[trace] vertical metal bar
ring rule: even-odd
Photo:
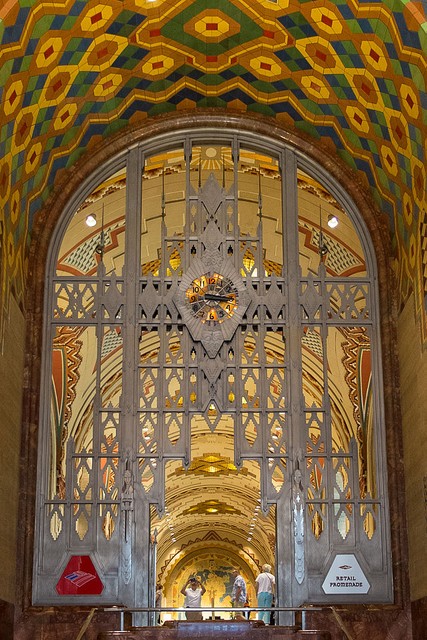
[[[294,452],[290,462],[300,471],[302,485],[305,486],[305,468],[306,436],[304,402],[302,391],[302,361],[301,338],[302,333],[300,304],[301,270],[299,259],[298,197],[297,180],[297,159],[292,150],[286,148],[284,156],[284,174],[283,185],[284,219],[283,248],[287,279],[288,308],[286,334],[287,338],[286,349],[288,353],[289,391],[289,450]],[[295,575],[295,567],[297,563],[294,524],[292,521],[288,539],[290,544],[289,551],[292,557],[289,596],[292,603],[301,602],[306,599],[307,586],[305,571],[305,566],[301,567],[305,575],[296,582]],[[292,614],[293,624],[295,623],[295,610]],[[292,467],[292,480],[296,468]],[[290,487],[290,500],[292,500],[292,487]]]

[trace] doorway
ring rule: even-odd
[[[165,498],[165,512],[161,519],[153,506],[151,513],[151,534],[156,543],[156,562],[155,581],[163,586],[162,606],[169,608],[183,607],[183,597],[180,592],[190,575],[199,576],[206,589],[202,602],[205,620],[216,616],[229,617],[226,608],[231,607],[232,569],[237,566],[246,582],[249,600],[252,606],[256,606],[255,579],[263,563],[275,564],[275,509],[273,505],[265,515],[260,506],[260,477],[259,464],[247,459],[239,470],[234,462],[234,442],[231,416],[222,415],[213,434],[203,416],[194,416],[192,424],[192,461],[186,470],[179,461],[171,461],[166,465]],[[166,611],[161,620],[178,619],[180,614]],[[215,608],[224,607],[226,611],[211,611]]]

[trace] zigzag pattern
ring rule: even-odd
[[[36,0],[30,1],[6,0],[0,12],[0,221],[3,225],[4,260],[0,283],[5,301],[11,284],[18,299],[22,297],[28,241],[35,216],[52,189],[59,174],[70,166],[97,140],[149,116],[181,109],[195,109],[209,106],[254,111],[297,127],[333,147],[346,163],[364,175],[378,205],[389,216],[391,232],[396,234],[396,253],[401,263],[400,290],[405,298],[422,275],[411,245],[420,212],[426,211],[426,138],[427,18],[420,2],[358,2],[354,0],[327,0],[316,2],[288,0],[174,0],[123,0]]]

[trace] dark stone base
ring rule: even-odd
[[[412,617],[413,640],[425,640],[427,632],[427,597],[424,597],[411,603]]]
[[[90,621],[83,635],[83,640],[97,640],[98,634],[104,631],[119,628],[119,620],[117,615],[97,610],[92,615],[92,610],[87,608],[71,607],[54,607],[38,608],[34,607],[27,610],[15,622],[14,635],[10,637],[10,640],[74,640],[88,621],[90,615]],[[0,635],[1,640],[9,640],[9,637]],[[116,638],[121,636],[111,636]]]
[[[3,640],[13,640],[14,636],[14,605],[10,603],[0,600],[0,638]]]
[[[324,610],[320,612],[309,612],[306,616],[306,627],[313,629],[322,629],[329,630],[331,640],[343,640],[347,638],[354,640],[416,640],[412,633],[411,608],[401,608],[393,606],[368,606],[349,605],[340,607],[332,607],[328,610]],[[425,640],[425,631],[423,636],[419,636],[419,640]]]
[[[120,619],[117,613],[78,607],[62,607],[30,608],[15,617],[13,623],[14,606],[0,601],[0,640],[75,640],[93,612],[93,616],[83,636],[83,640],[285,640],[343,640],[348,637],[354,640],[426,640],[427,597],[412,604],[414,623],[412,627],[411,608],[362,606],[349,606],[326,608],[321,611],[307,611],[305,625],[310,630],[302,630],[296,626],[265,626],[261,621],[208,620],[197,622],[175,620],[158,627],[131,627],[129,617],[125,615],[125,631],[119,631]]]

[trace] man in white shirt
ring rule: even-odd
[[[271,566],[268,564],[264,564],[260,573],[255,580],[255,585],[257,596],[257,603],[258,607],[271,607],[272,605],[275,588],[275,578],[271,571]],[[267,626],[270,622],[270,611],[258,611],[258,619],[263,621]]]
[[[195,576],[191,576],[188,580],[185,586],[181,589],[181,593],[185,596],[184,607],[189,609],[201,607],[201,599],[206,590],[206,589]],[[186,611],[186,619],[190,621],[196,621],[203,620],[203,616],[202,612],[194,611]]]

